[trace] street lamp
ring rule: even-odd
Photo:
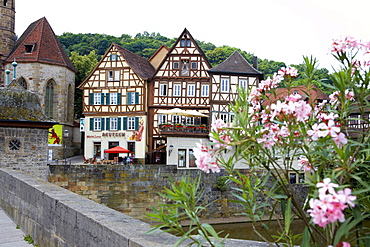
[[[64,147],[64,162],[65,160],[64,164],[66,165],[67,164],[66,159],[66,139],[67,139],[69,135],[69,131],[68,130],[64,130],[63,132],[63,136],[64,140],[63,139]]]

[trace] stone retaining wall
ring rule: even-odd
[[[137,219],[149,222],[145,215],[152,211],[150,206],[158,206],[158,202],[164,200],[157,193],[163,191],[165,187],[170,187],[170,180],[179,181],[182,176],[189,175],[193,180],[201,175],[201,183],[204,188],[204,193],[203,202],[206,204],[216,201],[204,211],[200,218],[207,219],[241,217],[240,213],[243,212],[242,205],[229,201],[236,198],[231,195],[230,190],[224,191],[220,191],[216,186],[218,179],[224,174],[220,173],[214,173],[206,174],[198,169],[194,170],[181,170],[176,168],[176,166],[158,165],[73,165],[69,166],[55,165],[50,166],[49,182],[53,183],[64,188],[86,197],[94,201],[107,206]]]
[[[0,169],[0,207],[7,213],[26,235],[29,234],[40,247],[68,247],[72,246],[79,247],[127,247],[134,247],[171,246],[178,240],[174,237],[168,241],[171,235],[164,233],[160,235],[144,235],[150,229],[150,225],[92,201],[60,187],[47,182],[43,180],[34,178],[20,171],[4,169]],[[248,246],[252,247],[265,246],[268,244],[251,241],[237,240],[228,240],[225,246]]]

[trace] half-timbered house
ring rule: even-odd
[[[192,149],[201,138],[207,139],[207,130],[208,118],[210,111],[210,79],[208,71],[211,67],[204,53],[193,38],[187,29],[184,30],[168,53],[158,66],[154,75],[148,86],[148,144],[150,150],[158,150],[149,155],[150,160],[155,163],[164,163],[172,165],[176,165],[180,168],[187,168],[196,167]],[[161,152],[157,149],[167,146],[167,152]]]
[[[238,95],[238,87],[244,88],[247,91],[252,89],[252,87],[256,87],[263,78],[263,74],[257,70],[257,57],[254,58],[254,66],[251,66],[245,58],[237,51],[236,51],[224,61],[218,65],[208,70],[212,82],[210,106],[211,105],[212,120],[221,119],[225,122],[232,122],[233,118],[233,113],[230,112],[229,108],[229,104],[235,101]]]
[[[147,137],[145,129],[147,125],[147,81],[154,74],[155,70],[149,61],[133,53],[119,45],[113,43],[109,48],[92,72],[82,83],[79,87],[83,92],[83,112],[85,115],[85,148],[84,153],[87,158],[93,158],[111,160],[118,158],[118,154],[105,154],[104,150],[111,148],[115,146],[120,146],[129,150],[135,157],[139,161],[144,162],[147,149]]]

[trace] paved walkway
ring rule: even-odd
[[[32,247],[32,245],[27,243],[24,239],[24,234],[21,230],[16,228],[16,224],[6,215],[4,211],[0,208],[0,247]]]

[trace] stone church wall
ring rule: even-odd
[[[5,168],[24,171],[38,178],[47,179],[48,170],[47,165],[47,147],[48,129],[24,128],[0,127],[0,167]],[[15,149],[13,140],[18,140],[20,145],[18,150],[11,150]]]

